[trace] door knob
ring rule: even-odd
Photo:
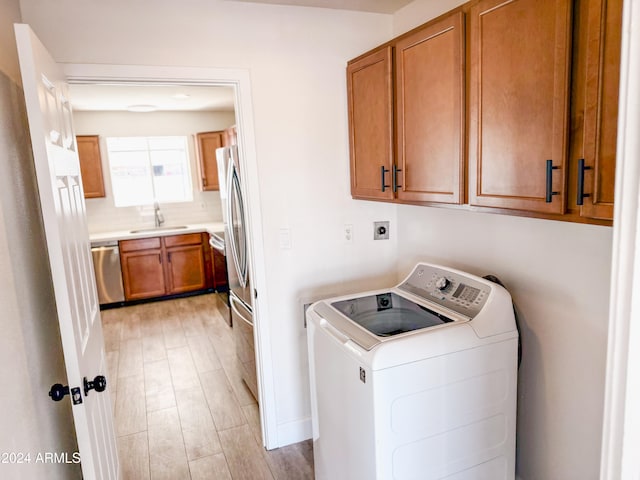
[[[97,375],[93,381],[88,381],[86,377],[84,377],[84,390],[85,396],[88,396],[89,391],[93,389],[97,392],[103,392],[106,388],[107,385],[105,376],[101,375]]]
[[[71,394],[73,404],[77,405],[82,403],[82,397],[81,392],[79,387],[75,387],[71,389],[68,386],[58,383],[53,385],[48,393],[52,400],[57,402],[62,400],[65,396]]]
[[[65,396],[69,394],[69,387],[58,383],[59,384],[54,384],[51,388],[49,392],[49,396],[51,397],[53,401],[61,401]]]

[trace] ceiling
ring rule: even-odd
[[[156,111],[234,111],[234,87],[210,86],[151,85],[135,85],[73,84],[69,85],[72,108],[76,111],[126,111],[132,106],[154,106]]]
[[[72,106],[75,111],[127,111],[132,106],[154,106],[156,111],[234,111],[234,92],[232,87],[161,85],[130,85],[74,84],[69,86]],[[391,14],[408,4],[414,0],[226,0],[240,2],[286,5],[336,9]]]
[[[390,14],[395,12],[409,3],[414,0],[226,0],[229,1],[239,1],[243,2],[288,5],[314,7],[348,10]]]

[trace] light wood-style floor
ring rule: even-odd
[[[102,311],[102,317],[109,370],[109,381],[114,409],[120,461],[125,479],[137,480],[294,479],[313,479],[313,457],[311,441],[304,442],[268,452],[262,448],[258,405],[241,379],[238,371],[231,328],[225,323],[217,306],[220,301],[214,293],[198,296]]]

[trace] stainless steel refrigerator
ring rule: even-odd
[[[237,146],[233,146],[220,148],[216,150],[220,186],[220,191],[225,229],[225,245],[229,286],[229,297],[231,312],[233,332],[238,360],[243,380],[257,400],[257,378],[255,357],[252,301],[253,297],[249,272],[249,262],[248,241],[246,225],[246,204],[243,192],[243,181]]]

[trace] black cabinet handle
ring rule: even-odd
[[[557,192],[553,192],[553,179],[552,175],[552,171],[560,168],[557,166],[553,166],[553,160],[546,160],[546,194],[545,199],[546,203],[552,203],[552,196],[560,194]]]
[[[389,185],[386,185],[385,182],[385,174],[390,171],[387,168],[386,170],[384,166],[385,165],[381,166],[381,191],[385,193],[385,189],[389,187]]]
[[[397,178],[397,176],[398,172],[402,172],[402,169],[398,169],[396,164],[393,165],[392,179],[393,193],[397,192],[399,187],[402,187],[402,185],[398,185]]]
[[[585,170],[589,170],[592,168],[585,165],[585,159],[579,159],[578,162],[577,192],[577,205],[580,206],[584,204],[583,199],[590,196],[590,194],[584,194],[584,174]]]

